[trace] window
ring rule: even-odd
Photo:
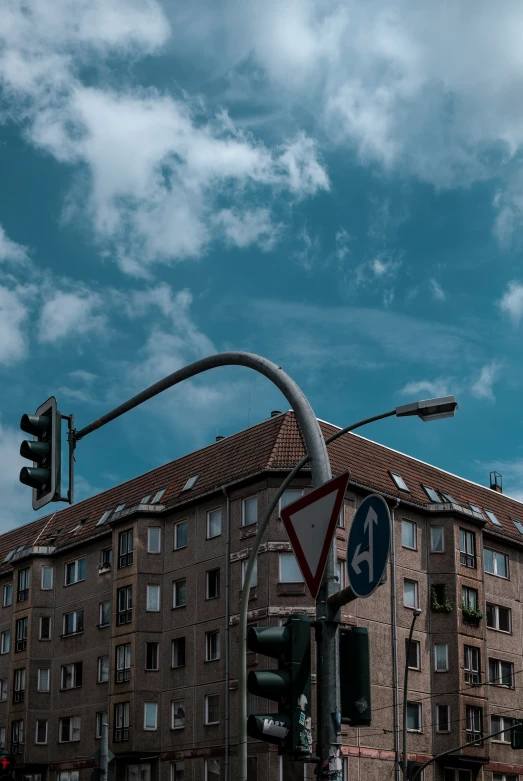
[[[13,703],[15,704],[20,703],[24,701],[25,685],[25,668],[21,668],[14,671],[13,692]]]
[[[463,566],[474,568],[476,567],[475,544],[475,533],[460,528],[460,561]]]
[[[110,547],[101,549],[100,554],[100,569],[106,569],[112,567],[112,547]]]
[[[160,585],[152,584],[147,584],[146,589],[146,610],[150,612],[160,612]]]
[[[105,511],[100,518],[97,523],[96,526],[100,526],[104,524],[107,520],[113,511],[113,509],[112,508]]]
[[[495,659],[489,659],[489,682],[494,685],[512,688],[514,687],[514,667],[513,663],[508,662]]]
[[[172,640],[172,667],[174,668],[181,667],[185,666],[185,637],[180,637]]]
[[[279,503],[279,511],[288,505],[297,500],[303,496],[303,489],[286,489],[280,498]]]
[[[486,548],[484,550],[484,562],[485,572],[503,578],[508,578],[508,564],[509,558],[506,554]]]
[[[216,508],[218,509],[211,510],[207,512],[207,538],[209,539],[221,535],[222,512],[221,508]]]
[[[409,655],[408,666],[411,669],[420,670],[420,642],[416,640],[411,640],[409,651]],[[405,644],[406,654],[409,645],[408,642],[408,637],[405,640]]]
[[[482,709],[474,706],[466,706],[466,737],[467,741],[480,741],[482,734]]]
[[[121,683],[130,680],[131,656],[131,643],[116,646],[116,668],[115,683]]]
[[[99,603],[99,628],[105,627],[110,625],[111,621],[111,604],[110,600],[105,602]]]
[[[444,553],[444,528],[441,526],[431,526],[431,552],[436,553]]]
[[[436,726],[437,732],[450,732],[450,707],[447,705],[439,705],[439,703],[436,707]]]
[[[519,775],[517,774],[511,774],[495,773],[494,772],[492,781],[519,781]]]
[[[484,511],[488,518],[494,525],[501,526],[501,522],[497,519],[496,515],[491,511],[484,508]]]
[[[206,650],[205,661],[214,661],[220,659],[220,634],[219,630],[215,630],[205,633],[205,642]]]
[[[409,489],[403,478],[398,474],[391,471],[389,473],[393,481],[398,489],[409,493]]]
[[[173,582],[173,608],[181,607],[186,605],[186,579],[184,578]]]
[[[159,670],[159,642],[146,642],[146,662],[145,666],[146,670]]]
[[[336,572],[338,580],[338,585],[340,590],[345,588],[345,578],[346,562],[345,560],[337,559],[336,566]]]
[[[175,701],[172,701],[172,728],[177,729],[181,728],[185,726],[185,705],[184,700],[179,700]]]
[[[48,720],[38,719],[36,722],[35,744],[47,744],[48,734]]]
[[[81,687],[82,683],[82,667],[83,669],[82,661],[65,665],[61,667],[61,689],[63,690]]]
[[[26,650],[27,646],[28,622],[28,618],[24,617],[16,621],[15,628],[15,635],[16,639],[15,646],[15,652],[22,652]]]
[[[207,695],[205,698],[205,724],[207,725],[219,723],[219,712],[220,698],[219,694],[214,694],[212,695]]]
[[[206,599],[210,599],[214,598],[219,597],[220,593],[220,569],[218,568],[206,572]]]
[[[65,586],[70,585],[85,580],[86,572],[86,558],[82,558],[77,560],[66,563],[65,568]]]
[[[158,702],[144,702],[144,730],[157,730],[158,710]]]
[[[170,762],[170,781],[185,781],[185,771],[184,762]]]
[[[174,548],[175,550],[186,547],[187,545],[188,534],[187,521],[185,520],[174,524]]]
[[[97,739],[102,737],[102,727],[104,723],[108,725],[108,712],[97,712],[96,717],[95,736]]]
[[[56,781],[79,781],[79,771],[58,771],[57,774]]]
[[[481,510],[479,506],[474,503],[470,501],[468,503],[472,510],[477,514],[483,516],[482,510]]]
[[[344,523],[344,505],[343,502],[339,512],[337,520],[337,527],[342,528],[344,528],[345,524]]]
[[[3,654],[9,653],[10,649],[10,644],[11,634],[9,630],[1,632],[0,639],[0,653]]]
[[[242,504],[242,526],[250,525],[256,523],[258,519],[258,499],[257,495],[243,499]]]
[[[402,522],[402,546],[406,548],[416,549],[417,545],[417,527],[416,523],[403,519]]]
[[[486,604],[486,613],[487,627],[501,631],[511,633],[511,610],[505,607],[488,603]]]
[[[132,620],[132,585],[117,589],[117,625],[122,625],[126,623],[130,623]]]
[[[161,529],[158,527],[148,527],[148,545],[147,549],[149,553],[158,554],[161,552]]]
[[[205,781],[219,781],[220,777],[220,763],[219,759],[206,759],[204,764],[205,770]]]
[[[480,649],[474,646],[464,645],[464,675],[466,683],[475,685],[480,683]]]
[[[517,719],[494,715],[491,718],[491,732],[494,732],[506,729],[509,730]],[[511,731],[505,731],[491,739],[495,741],[510,743],[511,741]]]
[[[448,644],[434,644],[434,668],[435,672],[447,672],[449,668],[448,657]]]
[[[0,701],[6,701],[8,696],[8,680],[6,679],[1,679],[0,682]]]
[[[466,611],[476,611],[478,608],[478,594],[477,590],[469,587],[463,586],[462,589],[462,608]]]
[[[134,535],[133,528],[119,533],[119,548],[118,567],[123,568],[132,565],[133,561],[134,539]]]
[[[23,744],[24,740],[24,724],[23,720],[12,721],[11,730],[11,739],[13,744]]]
[[[411,608],[419,608],[418,599],[418,582],[406,579],[404,581],[404,606]]]
[[[39,620],[39,639],[46,641],[51,640],[51,616],[41,616]]]
[[[41,572],[41,590],[52,590],[53,586],[54,567],[50,566],[43,566]]]
[[[129,719],[130,709],[130,703],[128,702],[116,704],[114,708],[114,741],[117,742],[124,741],[129,739],[129,729],[130,723]]]
[[[421,732],[421,703],[417,703],[407,702],[407,730],[412,731]]]
[[[444,501],[445,502],[453,504],[459,504],[455,500],[448,492],[444,492],[440,490],[439,492]]]
[[[251,576],[250,588],[254,588],[258,586],[257,571],[257,557],[254,563],[254,567]],[[242,589],[244,582],[248,563],[248,559],[244,559],[241,564],[242,576]]]
[[[162,488],[156,492],[152,498],[149,503],[154,504],[159,503],[164,496],[167,490],[167,488]]]
[[[49,668],[38,668],[37,679],[37,690],[40,692],[49,692],[50,688],[50,672]]]
[[[295,553],[290,552],[291,553],[281,553],[279,556],[279,582],[284,583],[303,583],[303,577],[294,554]]]
[[[6,729],[7,728],[4,727],[0,728],[0,749],[5,749],[6,747]]]
[[[3,586],[3,607],[12,606],[13,591],[13,587],[12,583],[9,583]]]
[[[59,720],[59,742],[72,742],[80,740],[80,734],[81,720],[79,716],[73,716],[71,717],[64,717]]]
[[[115,509],[115,513],[119,513],[122,512],[126,505],[125,501],[124,503],[119,504]]]
[[[97,676],[98,682],[108,682],[109,680],[110,667],[109,656],[98,657]]]
[[[438,494],[434,489],[423,484],[422,485],[422,486],[428,497],[433,503],[441,503],[441,500]]]
[[[151,766],[148,762],[147,764],[133,765],[127,765],[126,770],[126,781],[151,781]]]
[[[63,619],[63,636],[80,633],[84,631],[84,610],[83,609],[64,614]]]
[[[198,474],[190,477],[189,478],[185,484],[181,492],[189,490],[193,488],[199,476]]]

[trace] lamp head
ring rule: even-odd
[[[396,408],[396,416],[400,417],[405,416],[412,416],[416,415],[424,421],[427,421],[453,417],[458,408],[458,404],[453,396],[446,396],[412,403],[400,406]]]

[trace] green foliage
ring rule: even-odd
[[[453,611],[454,606],[450,599],[446,595],[446,590],[444,599],[441,604],[438,600],[437,591],[434,584],[431,589],[431,606],[432,610],[439,612],[444,612],[449,613]]]

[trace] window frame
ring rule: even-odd
[[[451,731],[451,707],[449,704],[441,703],[436,703],[436,732],[438,733],[449,734]],[[440,708],[445,708],[447,712],[447,729],[442,729],[440,725]]]
[[[511,741],[511,734],[509,731],[507,735],[507,733],[516,717],[507,717],[503,715],[493,714],[490,716],[491,732],[495,730],[492,724],[492,719],[498,719],[500,723],[499,724],[499,729],[505,730],[500,734],[490,739],[494,742],[509,745],[510,745]],[[506,722],[510,722],[506,726],[505,725]],[[504,739],[506,735],[509,739]]]
[[[160,645],[159,641],[146,641],[145,646],[145,664],[144,669],[147,671],[159,671],[160,667]],[[156,648],[155,655],[156,653],[156,666],[148,666],[149,656],[149,647],[153,646]]]
[[[147,553],[154,555],[161,555],[162,550],[161,539],[162,535],[161,534],[162,529],[161,526],[156,526],[148,526],[147,535]],[[151,550],[151,531],[158,531],[158,550]]]
[[[219,693],[215,693],[211,694],[205,695],[205,726],[213,726],[220,723],[220,702],[221,698]],[[209,697],[218,697],[218,709],[217,707],[218,715],[218,721],[209,722]]]
[[[414,701],[407,701],[407,732],[422,734],[423,732],[422,707],[422,703]],[[419,727],[414,729],[408,727],[408,713],[409,707],[413,707],[411,706],[416,706],[418,713],[418,719]]]
[[[31,582],[31,567],[25,567],[17,571],[17,602],[25,601],[28,599]]]
[[[117,589],[117,602],[116,621],[116,625],[119,626],[132,622],[133,612],[133,591],[132,584],[128,584]],[[125,601],[125,607],[121,608],[120,603]],[[119,598],[122,593],[124,595],[124,599]]]
[[[103,717],[105,716],[107,722],[108,728],[110,728],[109,723],[109,715],[108,711],[104,711],[100,712],[96,712],[95,721],[95,739],[101,739],[102,735]]]
[[[53,590],[54,586],[54,566],[50,565],[43,565],[41,569],[41,591],[49,591]],[[44,574],[46,571],[51,573],[51,586],[44,586]]]
[[[64,563],[64,587],[70,586],[86,580],[86,558],[87,557],[83,556],[76,559],[71,560]],[[74,573],[75,579],[68,582],[68,568],[72,565],[74,565]],[[83,577],[79,577],[80,562],[84,561],[83,572]]]
[[[416,650],[416,666],[408,665],[409,670],[420,671],[421,669],[421,645],[420,641],[413,638],[411,638],[410,647],[410,652],[414,647]],[[405,653],[407,656],[407,649],[409,644],[408,637],[405,640]]]
[[[43,719],[37,718],[35,722],[35,745],[48,745],[48,719]],[[43,741],[38,739],[39,728],[39,724],[43,724],[41,723],[45,724],[45,738]]]
[[[488,547],[484,547],[484,569],[485,573],[506,580],[510,580],[510,574],[509,563],[510,559],[509,555],[501,551]],[[506,575],[500,575],[498,572],[498,557],[503,557],[505,564]],[[487,569],[485,554],[488,551],[492,556],[492,562],[493,566],[491,571]]]
[[[173,550],[182,550],[188,546],[188,519],[183,519],[178,521],[173,524]],[[178,545],[177,532],[177,528],[185,524],[186,532],[186,539],[184,545]]]
[[[98,628],[103,628],[110,627],[111,623],[112,615],[112,609],[111,600],[107,600],[99,603],[99,619]],[[109,620],[103,623],[104,604],[109,606]]]
[[[59,738],[58,743],[64,743],[79,742],[81,739],[81,716],[65,716],[60,718],[59,717],[58,738]],[[62,731],[64,723],[67,719],[69,722],[69,734],[70,736],[68,740],[64,740],[62,736]],[[78,725],[76,728],[78,731],[78,737],[74,739],[72,738],[75,728],[75,719]]]
[[[206,540],[214,539],[222,535],[223,517],[223,510],[221,506],[217,506],[206,511]],[[210,535],[211,526],[211,517],[213,513],[219,513],[220,518],[219,531],[220,532]]]
[[[258,495],[256,492],[255,494],[242,498],[242,516],[241,525],[243,529],[243,527],[252,526],[258,522]],[[250,521],[246,524],[246,503],[254,499],[256,500],[256,518],[254,521]]]
[[[50,692],[50,688],[51,668],[49,667],[38,667],[37,670],[37,692],[46,693]],[[47,673],[47,688],[41,688],[42,681],[42,677],[41,673],[45,672]]]
[[[213,629],[205,632],[205,663],[210,662],[219,661],[221,656],[220,639],[220,629]],[[215,641],[215,650],[217,655],[211,657],[211,647],[213,638],[217,638]]]
[[[304,583],[304,579],[302,574],[297,560],[295,554],[291,551],[283,551],[279,553],[278,562],[279,571],[278,574],[279,579],[278,582],[287,584]],[[290,557],[285,560],[291,560],[290,556],[293,557],[296,563],[296,567],[300,577],[300,579],[284,580],[282,576],[282,561],[284,557]]]
[[[418,581],[413,580],[409,578],[404,578],[403,587],[403,606],[408,609],[414,610],[419,609],[419,585]],[[405,587],[405,583],[411,583],[415,586],[414,590],[415,600],[415,605],[410,605],[406,604],[405,599],[406,594]]]
[[[475,705],[467,704],[465,708],[466,715],[465,720],[465,733],[467,737],[467,742],[475,741],[473,745],[481,744],[483,741],[483,736],[484,732],[483,725],[484,716],[483,712],[483,708]],[[479,730],[475,730],[475,716],[479,714]],[[471,717],[470,720],[471,727],[469,729],[469,713]]]
[[[297,501],[304,496],[304,488],[286,488],[280,497],[278,503],[278,515],[281,520],[281,511],[282,509],[295,501]],[[282,505],[282,500],[284,499],[285,495],[292,491],[293,492],[300,492],[300,495],[288,502]]]
[[[13,583],[11,582],[3,585],[3,591],[2,606],[7,607],[12,606],[13,602]],[[9,601],[6,601],[6,594],[9,594]]]
[[[515,689],[514,668],[514,663],[496,658],[488,657],[488,684],[507,689]],[[510,684],[502,683],[504,677],[501,673],[501,664],[510,665]],[[491,664],[496,665],[496,674],[494,678],[491,678]]]
[[[443,525],[439,525],[435,524],[430,526],[431,553],[440,554],[445,553],[445,528]],[[433,543],[433,537],[432,530],[435,529],[441,529],[441,538],[442,546],[441,550],[435,549]]]
[[[38,639],[44,642],[48,642],[52,640],[52,616],[39,616],[39,632]],[[49,631],[48,636],[43,636],[43,623],[46,619],[48,622]]]
[[[110,656],[107,654],[97,658],[97,683],[109,683],[110,679]],[[102,677],[102,671],[104,667],[103,660],[107,660],[107,664],[106,669],[107,673],[105,678]]]
[[[505,634],[513,634],[512,612],[511,608],[505,606],[490,602],[486,602],[486,624],[487,628],[492,630],[501,632]],[[499,612],[500,608],[508,611],[508,617],[509,629],[507,630],[499,628],[500,621],[499,620]],[[488,624],[489,607],[494,608],[494,612],[496,617],[496,622],[497,626],[492,626]]]
[[[477,646],[473,646],[466,643],[464,646],[464,654],[463,656],[464,662],[463,666],[465,683],[472,686],[481,684],[481,648]],[[476,666],[472,663],[476,661]]]
[[[251,578],[250,588],[252,589],[257,588],[258,584],[258,556],[256,556],[254,567]],[[248,558],[241,559],[241,585],[242,591],[244,585],[245,579],[245,575],[249,560]]]
[[[403,518],[401,520],[401,544],[403,548],[410,550],[417,551],[417,523],[409,519]],[[403,532],[405,525],[412,527],[413,532],[414,544],[413,546],[405,544]]]
[[[209,774],[209,762],[216,762],[218,766],[218,778],[222,777],[221,776],[221,765],[219,757],[209,757],[204,759],[204,781],[213,781],[216,775],[217,774],[213,773],[211,778]]]
[[[473,531],[460,527],[459,528],[459,540],[460,562],[461,566],[462,566],[472,569],[477,569],[476,535]],[[472,543],[470,551],[468,542]]]
[[[187,606],[187,577],[175,579],[172,583],[172,597],[173,595],[172,603],[173,601],[172,609],[177,609],[182,608]],[[176,597],[178,593],[178,586],[183,583],[185,587],[185,601],[183,602],[177,603]]]
[[[441,504],[441,498],[435,489],[422,483],[422,488],[424,489],[425,493],[431,502],[437,504]],[[431,495],[431,491],[434,495],[435,499]]]
[[[154,612],[161,613],[161,588],[160,584],[156,584],[146,583],[146,612]],[[150,591],[156,589],[157,597],[157,608],[150,607]]]
[[[397,489],[406,493],[410,493],[410,490],[407,485],[403,477],[398,473],[389,470],[389,474],[393,482]]]
[[[85,617],[83,607],[74,611],[70,611],[63,614],[62,637],[67,637],[83,633],[85,625],[84,619]],[[67,616],[71,616],[69,615],[74,616],[73,622],[74,626],[74,630],[71,632],[66,632]],[[81,613],[81,629],[78,629],[79,619]]]
[[[132,566],[134,562],[134,527],[131,527],[119,532],[118,539],[118,569],[121,569]]]
[[[433,669],[435,673],[444,673],[449,671],[449,648],[448,643],[433,643]],[[437,663],[437,655],[436,648],[439,647],[445,647],[445,664],[444,668],[438,668]]]
[[[158,731],[158,705],[159,705],[158,701],[144,701],[144,720],[143,727],[144,731]],[[154,726],[147,726],[147,706],[154,706]]]
[[[171,669],[176,669],[185,667],[186,657],[186,636],[179,636],[181,637],[172,638],[171,643]],[[174,655],[175,643],[179,643],[182,639],[183,643],[183,664],[178,664],[174,665]],[[177,648],[176,655],[177,661],[179,660],[180,654],[177,646],[175,647]]]
[[[10,653],[11,647],[11,630],[5,630],[0,633],[0,655],[2,655]]]
[[[209,570],[206,570],[206,580],[205,599],[210,600],[219,598],[221,594],[221,567],[215,567]],[[211,573],[214,577],[215,581],[216,592],[212,596],[210,593],[210,579]]]
[[[131,677],[132,659],[132,651],[131,642],[121,643],[115,646],[115,675],[114,680],[115,684],[125,683],[130,681]]]
[[[176,730],[185,729],[185,698],[182,699],[171,700],[171,729]],[[175,705],[178,705],[182,704],[184,714],[183,717],[183,723],[175,725]]]
[[[70,662],[64,665],[61,665],[60,674],[60,690],[61,692],[73,689],[81,688],[83,680],[83,664],[81,660],[76,662]],[[70,676],[71,684],[70,686],[63,685],[66,681],[65,679],[64,681],[65,671],[70,668],[69,672]],[[78,678],[80,679],[80,683],[78,683]]]

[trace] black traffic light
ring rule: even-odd
[[[349,629],[339,629],[339,636],[340,696],[341,700],[341,722],[353,726],[369,726],[371,722],[371,688],[369,638],[367,629],[363,627],[354,627]]]
[[[514,750],[519,750],[523,749],[523,721],[519,720],[516,721],[516,726],[510,731],[511,741],[511,748]]]
[[[422,765],[412,760],[408,760],[407,765],[407,777],[408,781],[411,781],[417,777],[419,781],[419,771]]]
[[[16,765],[15,759],[13,756],[2,753],[0,755],[0,781],[13,781],[14,775],[15,763]]]
[[[61,468],[61,416],[57,410],[55,397],[52,397],[37,409],[34,415],[23,415],[20,424],[21,430],[33,435],[34,439],[23,441],[20,450],[21,456],[34,462],[32,467],[23,467],[20,473],[20,482],[33,488],[32,506],[35,511],[49,502],[59,500],[60,496]]]
[[[253,714],[248,717],[247,732],[251,737],[278,745],[282,752],[297,756],[305,756],[312,753],[311,696],[311,623],[309,617],[302,615],[296,615],[289,618],[285,624],[279,627],[251,628],[247,636],[247,645],[250,650],[278,660],[278,669],[250,672],[247,681],[248,692],[278,702],[278,712],[270,714]]]

